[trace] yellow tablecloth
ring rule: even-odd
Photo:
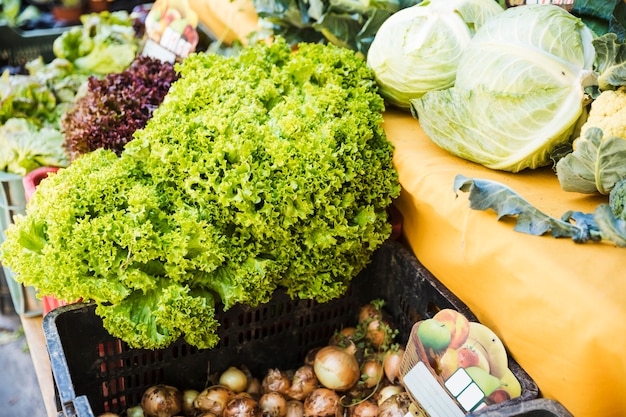
[[[559,217],[569,209],[589,212],[606,199],[562,191],[554,173],[549,169],[514,174],[497,172],[452,156],[432,143],[411,114],[389,109],[385,115],[385,131],[395,146],[394,160],[403,189],[396,205],[404,216],[403,236],[418,258],[438,279],[467,304],[480,320],[499,334],[514,358],[538,384],[542,396],[560,401],[575,417],[626,417],[626,249],[603,243],[576,244],[572,240],[526,235],[513,230],[514,219],[498,221],[495,212],[470,210],[466,192],[456,195],[452,184],[457,173],[470,178],[485,178],[499,181],[509,186],[546,214]]]

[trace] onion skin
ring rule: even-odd
[[[392,396],[388,398],[379,405],[379,410],[378,417],[404,417],[408,413],[411,400],[407,392],[405,391],[400,393]]]
[[[287,410],[286,417],[304,417],[304,405],[302,401],[296,400],[288,400],[287,403]]]
[[[209,412],[217,416],[221,416],[228,403],[234,398],[235,394],[230,388],[219,385],[206,388],[197,395],[193,403],[195,409],[203,413]]]
[[[346,391],[353,387],[359,380],[361,375],[359,365],[355,356],[336,346],[329,345],[322,348],[317,352],[314,363],[314,368],[315,374],[318,380],[323,386],[332,390],[341,391]]]
[[[279,369],[275,368],[273,369],[269,369],[266,375],[263,379],[262,384],[262,388],[264,393],[275,391],[284,394],[285,394],[291,385],[291,380],[287,374],[283,371]]]
[[[393,384],[397,383],[401,381],[400,367],[403,357],[405,350],[401,347],[394,351],[388,351],[385,355],[383,361],[383,367],[385,375],[389,382]]]
[[[252,398],[248,393],[239,393],[229,402],[223,412],[222,417],[261,417],[261,413],[257,401]]]
[[[377,402],[379,406],[388,398],[398,394],[405,391],[404,387],[399,385],[389,385],[382,388],[378,391]]]
[[[358,321],[360,323],[364,323],[369,320],[369,321],[374,320],[381,320],[383,316],[381,311],[372,303],[367,303],[362,306],[359,310]]]
[[[194,402],[199,394],[198,390],[188,389],[183,391],[182,410],[183,414],[187,416],[191,416],[195,413]]]
[[[141,405],[144,411],[145,417],[170,417],[174,416],[182,411],[183,394],[178,388],[171,386],[162,384],[158,384],[147,389],[142,396]]]
[[[343,409],[340,403],[340,397],[333,389],[323,388],[318,388],[307,397],[304,402],[304,417],[331,417],[340,416]]]
[[[350,408],[350,417],[377,417],[379,408],[377,403],[370,399],[368,399],[361,402]]]
[[[307,354],[304,361],[304,364],[307,365],[313,366],[314,364],[315,358],[321,347],[315,347],[317,348],[312,348]]]
[[[285,393],[288,398],[303,401],[311,392],[317,388],[319,382],[316,376],[314,369],[312,365],[303,365],[295,371],[290,387],[287,389]]]
[[[249,378],[249,382],[245,392],[246,392],[251,395],[254,399],[258,400],[262,394],[262,388],[261,383],[258,378],[254,377],[250,377],[252,378]]]
[[[262,395],[258,402],[262,417],[284,417],[287,413],[287,400],[283,394],[273,391],[275,392],[268,392]]]
[[[361,373],[364,377],[363,382],[367,388],[372,388],[378,386],[384,376],[384,371],[382,361],[375,357],[366,359],[361,366]]]
[[[231,366],[223,372],[220,376],[219,380],[219,384],[230,388],[233,392],[237,393],[245,391],[248,385],[248,378],[245,372],[238,368],[233,366]]]

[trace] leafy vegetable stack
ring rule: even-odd
[[[384,105],[371,72],[354,52],[329,45],[303,44],[295,52],[280,38],[271,45],[261,44],[245,48],[236,58],[210,54],[193,54],[177,66],[180,76],[144,128],[137,131],[120,156],[103,148],[82,156],[38,187],[27,209],[27,215],[17,219],[2,246],[2,260],[17,273],[17,280],[63,299],[93,300],[108,332],[135,347],[156,348],[166,346],[182,335],[191,344],[206,349],[217,344],[215,309],[220,302],[225,310],[240,302],[253,306],[268,301],[276,289],[283,287],[290,296],[323,302],[343,295],[352,278],[369,262],[371,254],[392,233],[385,210],[399,191],[398,175],[392,164],[392,147],[381,126]]]

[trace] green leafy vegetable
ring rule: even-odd
[[[69,60],[81,71],[88,74],[102,75],[121,72],[133,61],[137,54],[141,40],[135,31],[132,18],[126,10],[85,14],[81,16],[81,25],[73,27],[56,38],[53,43],[53,51],[56,57]]]
[[[600,204],[595,210],[593,214],[569,211],[563,214],[559,220],[542,212],[510,188],[498,182],[484,179],[471,179],[461,175],[456,175],[454,182],[454,189],[456,194],[460,191],[469,193],[470,208],[477,210],[494,210],[497,214],[499,219],[505,216],[518,218],[513,230],[527,234],[540,236],[549,232],[555,238],[570,237],[575,243],[597,242],[604,240],[610,241],[621,247],[626,247],[626,221],[615,216],[609,204]]]
[[[58,130],[47,127],[40,127],[28,119],[20,118],[11,118],[0,126],[0,171],[12,173],[24,176],[32,170],[41,166],[65,167],[68,163],[67,158],[62,148],[63,136]]]
[[[354,276],[369,262],[372,253],[392,233],[385,210],[401,189],[392,162],[392,146],[382,130],[383,99],[379,96],[373,74],[353,51],[329,45],[301,44],[295,53],[281,37],[269,46],[261,43],[243,49],[239,55],[192,54],[177,66],[180,76],[144,128],[137,131],[120,156],[101,148],[82,156],[38,186],[28,205],[26,216],[18,217],[2,246],[2,262],[11,267],[19,281],[61,298],[94,301],[108,331],[133,346],[153,348],[165,346],[182,336],[191,344],[208,349],[216,344],[214,309],[218,302],[226,309],[238,303],[253,305],[268,301],[277,288],[283,287],[291,297],[327,301],[343,294]]]
[[[394,106],[409,110],[410,100],[418,98],[428,91],[445,89],[454,86],[457,68],[463,51],[468,45],[476,30],[494,15],[501,13],[503,9],[494,0],[429,0],[399,11],[390,16],[380,27],[368,52],[367,63],[374,71],[383,96]]]
[[[598,86],[600,90],[611,90],[626,85],[626,43],[619,43],[617,35],[613,33],[609,33],[597,38],[592,41],[596,52],[596,71],[599,73],[598,78]]]
[[[598,192],[602,194],[608,194],[618,181],[626,177],[626,139],[618,136],[604,136],[602,130],[596,127],[592,127],[586,131],[585,136],[575,140],[575,150],[558,161],[556,167],[557,176],[562,189],[569,191],[585,193],[589,194]]]
[[[262,20],[270,25],[274,35],[283,37],[291,43],[306,42],[327,42],[359,52],[365,56],[380,26],[390,15],[399,10],[420,2],[422,0],[379,0],[368,2],[349,0],[253,0],[254,6],[257,13]]]
[[[609,33],[615,33],[621,41],[626,34],[626,4],[621,0],[575,0],[572,13],[579,17],[599,36]]]
[[[586,104],[584,87],[596,83],[593,68],[595,53],[592,42],[593,34],[581,21],[558,6],[544,5],[529,5],[510,8],[492,18],[478,30],[463,53],[457,70],[455,86],[446,90],[430,91],[420,98],[411,100],[412,111],[434,143],[459,157],[476,162],[493,169],[515,172],[528,168],[532,169],[551,164],[550,153],[559,146],[569,141]]]

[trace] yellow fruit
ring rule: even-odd
[[[511,398],[515,398],[521,396],[522,388],[520,382],[510,369],[507,368],[507,370],[504,375],[504,376],[500,378],[501,384],[500,388],[508,392]]]
[[[508,356],[505,348],[499,337],[488,327],[480,323],[474,322],[470,322],[470,330],[468,340],[472,339],[475,345],[479,345],[483,347],[487,353],[487,358],[489,363],[490,373],[497,378],[502,378],[508,369]]]

